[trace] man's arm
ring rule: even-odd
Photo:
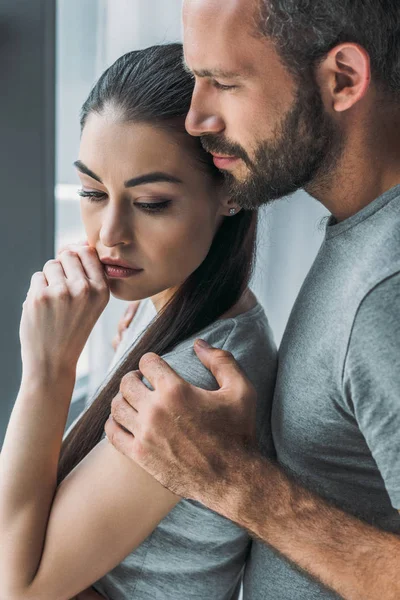
[[[179,495],[199,501],[245,528],[265,543],[270,545],[299,567],[347,600],[394,600],[400,598],[400,538],[371,526],[336,508],[292,479],[276,464],[249,449],[249,434],[251,430],[248,414],[254,402],[254,391],[229,353],[196,344],[195,349],[202,363],[210,369],[221,387],[215,392],[200,391],[182,380],[155,354],[145,355],[139,365],[141,373],[150,381],[155,391],[151,392],[133,375],[122,391],[124,399],[115,405],[114,419],[107,422],[105,429],[109,439],[116,449],[137,462],[164,485]]]
[[[136,461],[163,484],[178,493],[196,500],[248,530],[254,537],[271,546],[299,567],[347,600],[398,600],[400,596],[400,539],[395,535],[387,533],[362,522],[332,506],[288,477],[279,466],[259,455],[239,447],[229,450],[209,441],[207,463],[194,482],[190,472],[193,468],[189,452],[186,460],[180,462],[180,467],[168,468],[166,476],[153,447],[139,442],[117,424],[114,419],[108,421],[105,429],[109,439],[116,449]],[[127,428],[127,420],[118,419]],[[213,465],[218,455],[218,469]]]
[[[252,456],[242,453],[238,456],[231,455],[229,468],[233,478],[223,497],[208,493],[203,500],[209,507],[249,530],[251,534],[272,547],[299,567],[347,600],[392,600],[400,598],[400,540],[396,535],[384,532],[358,520],[329,504],[291,479],[276,465],[259,456]]]

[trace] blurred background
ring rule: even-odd
[[[1,0],[0,7],[0,176],[2,194],[0,208],[0,249],[2,265],[0,295],[0,370],[2,395],[0,401],[0,447],[19,386],[21,367],[18,330],[22,307],[33,272],[41,269],[62,245],[86,238],[81,223],[77,192],[79,184],[72,165],[78,154],[80,108],[96,79],[117,58],[126,52],[155,44],[181,40],[181,0]],[[326,210],[302,191],[261,210],[257,264],[252,286],[266,312],[279,345],[292,305],[321,243]],[[69,417],[69,424],[82,409],[86,399],[102,381],[113,355],[111,341],[127,303],[112,299],[93,331],[79,362],[76,385]]]

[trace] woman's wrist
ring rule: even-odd
[[[46,389],[53,388],[60,391],[60,387],[73,388],[75,384],[76,374],[76,366],[71,367],[63,365],[61,366],[49,365],[45,368],[29,369],[23,369],[20,389]]]

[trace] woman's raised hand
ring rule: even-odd
[[[27,297],[24,303],[20,327],[20,334],[23,370],[23,374],[32,377],[41,377],[56,376],[61,373],[75,373],[77,361],[94,326],[109,300],[110,293],[107,278],[95,248],[82,243],[68,246],[62,249],[54,260],[49,260],[41,271],[33,274]]]

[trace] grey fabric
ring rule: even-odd
[[[95,583],[94,588],[110,600],[185,600],[190,599],[229,600],[237,596],[237,587],[249,549],[251,541],[247,533],[230,521],[194,501],[182,500],[143,543],[112,571]],[[217,383],[211,374],[201,363],[193,351],[194,339],[200,336],[211,344],[231,351],[258,391],[257,426],[260,443],[264,452],[271,451],[270,414],[277,367],[277,354],[271,331],[262,307],[258,305],[248,312],[231,319],[219,320],[194,337],[189,339],[164,356],[165,360],[183,377],[191,383],[205,389],[217,389]],[[127,339],[134,340],[144,331],[142,315],[150,319],[151,311],[143,310],[127,335]],[[125,342],[113,363],[113,367],[129,348],[129,344]]]
[[[307,486],[348,512],[389,531],[400,533],[400,517],[396,509],[400,509],[400,325],[398,316],[400,296],[400,186],[396,186],[352,217],[338,224],[331,216],[327,226],[325,240],[296,301],[279,351],[279,366],[272,413],[272,432],[278,459],[282,466]],[[246,568],[244,591],[244,600],[299,600],[332,599],[337,597],[333,592],[326,590],[281,558],[265,545],[255,542]]]

